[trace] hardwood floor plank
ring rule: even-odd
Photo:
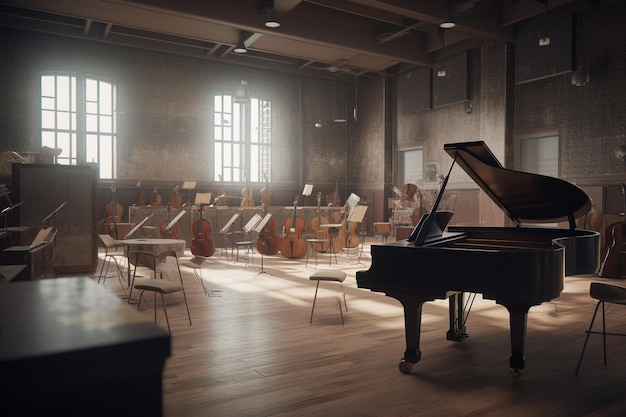
[[[403,312],[400,303],[382,294],[356,288],[355,271],[368,269],[370,258],[361,258],[362,265],[340,253],[338,265],[331,268],[346,271],[348,276],[343,285],[349,311],[344,313],[345,325],[341,325],[336,296],[342,292],[335,283],[321,283],[312,325],[309,321],[315,286],[307,277],[317,269],[305,267],[305,260],[288,260],[279,255],[263,257],[265,274],[258,275],[260,259],[255,255],[256,265],[247,267],[220,256],[210,258],[202,269],[205,285],[212,295],[207,297],[190,267],[182,266],[193,325],[189,327],[182,297],[174,294],[168,302],[173,338],[173,354],[167,361],[163,379],[165,416],[301,417],[334,416],[346,417],[443,416],[565,416],[578,415],[605,416],[622,415],[626,410],[626,377],[626,338],[607,337],[608,368],[602,365],[602,338],[592,334],[579,377],[573,374],[595,304],[589,296],[589,282],[602,281],[626,286],[626,281],[601,279],[594,275],[566,278],[564,292],[557,300],[530,308],[526,344],[527,366],[520,379],[508,375],[508,358],[510,354],[508,314],[506,309],[492,301],[477,297],[467,322],[469,338],[461,343],[444,340],[448,324],[448,301],[440,300],[424,305],[421,342],[422,359],[408,376],[399,372],[398,363],[405,349]],[[607,324],[612,332],[626,332],[626,307],[612,305],[607,312]],[[123,292],[115,279],[107,281],[105,286],[121,296]],[[150,304],[141,310],[150,318],[153,311]],[[162,317],[158,325],[166,327]],[[418,266],[411,273],[420,273]],[[318,269],[330,267],[319,264]]]

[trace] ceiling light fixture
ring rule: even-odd
[[[269,28],[276,28],[280,27],[280,23],[277,18],[274,6],[274,0],[259,0],[259,6],[261,15],[265,17],[266,21],[265,22],[265,26]]]
[[[233,101],[235,103],[242,104],[246,104],[250,102],[250,95],[248,86],[246,80],[241,80],[241,81],[236,91]]]
[[[236,53],[241,54],[247,53],[248,51],[242,38],[237,44],[234,49],[233,51]]]
[[[447,10],[443,20],[440,24],[440,28],[445,29],[449,29],[453,28],[457,25],[456,24],[453,19],[451,13]]]
[[[587,85],[590,81],[590,77],[588,73],[584,70],[582,63],[582,49],[583,32],[582,28],[583,12],[583,0],[580,0],[580,11],[578,29],[580,34],[578,37],[577,45],[578,65],[576,70],[573,74],[571,80],[571,84],[577,87],[583,86]]]
[[[551,40],[547,33],[548,32],[547,28],[548,24],[547,25],[548,15],[548,0],[545,0],[544,24],[544,36],[538,40],[539,46],[546,46],[550,45],[551,41]]]

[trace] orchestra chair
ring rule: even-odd
[[[385,245],[388,241],[389,237],[391,234],[391,223],[389,222],[375,222],[373,223],[374,227],[375,235],[380,236],[381,236],[381,243]]]
[[[327,239],[326,239],[309,238],[305,240],[308,242],[309,246],[307,253],[306,263],[305,264],[305,268],[308,267],[309,257],[310,259],[310,254],[313,253],[314,257],[315,267],[316,269],[318,263],[317,254],[318,250],[316,245],[321,245],[327,242]]]
[[[184,262],[183,265],[192,269],[197,280],[198,279],[202,286],[204,294],[207,296],[211,296],[207,288],[204,281],[202,271],[204,264],[208,257],[197,256],[197,255],[192,258]]]
[[[342,283],[345,281],[346,276],[345,272],[338,270],[321,270],[317,271],[310,276],[310,281],[317,281],[312,307],[310,319],[310,325],[312,322],[319,286],[321,281],[330,282],[337,282],[341,287],[343,295],[344,305],[345,311],[348,312],[345,293]],[[342,306],[341,301],[341,297],[338,297],[338,302],[342,325],[345,325],[344,320]]]
[[[253,257],[254,253],[254,242],[251,240],[246,240],[244,241],[238,241],[235,243],[236,247],[236,254],[235,261],[236,263],[240,262],[240,250],[242,253],[241,257],[245,262],[245,270],[249,263],[254,263]]]
[[[626,288],[604,283],[592,282],[590,286],[590,296],[598,301],[595,308],[586,336],[582,351],[578,363],[575,373],[577,376],[586,349],[590,334],[602,334],[603,340],[604,365],[607,366],[606,339],[606,335],[621,336],[626,336],[626,334],[612,333],[606,333],[605,312],[605,303],[626,305]],[[597,313],[600,306],[602,306],[602,332],[592,331],[592,329]]]
[[[175,249],[171,249],[165,251],[157,256],[154,252],[138,250],[128,250],[127,254],[129,266],[134,265],[131,283],[131,294],[129,294],[129,303],[130,301],[133,288],[141,292],[137,304],[137,309],[139,310],[143,296],[146,291],[154,293],[154,321],[157,322],[157,294],[160,295],[169,333],[171,334],[171,330],[167,310],[165,296],[175,293],[182,292],[190,325],[192,325],[181,269]],[[151,270],[153,274],[153,278],[143,280],[135,284],[136,271],[138,266],[146,267]],[[172,281],[163,278],[164,273],[166,275],[173,272],[178,272],[179,281]]]
[[[98,279],[98,285],[101,281],[106,285],[106,279],[114,277],[108,275],[109,269],[112,261],[115,265],[118,279],[123,290],[124,288],[123,275],[123,268],[121,264],[121,260],[126,258],[126,255],[120,247],[119,242],[109,235],[107,234],[99,234],[99,239],[103,247],[105,252]]]

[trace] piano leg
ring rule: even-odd
[[[401,372],[406,374],[410,373],[414,364],[420,361],[421,357],[421,352],[419,348],[421,328],[421,323],[422,307],[425,302],[434,300],[434,298],[427,298],[415,294],[399,293],[386,293],[386,295],[396,299],[402,303],[404,309],[406,349],[403,358],[399,364],[399,368]]]
[[[531,306],[527,305],[509,305],[503,304],[509,312],[510,318],[510,335],[511,345],[510,368],[510,372],[513,376],[518,377],[521,375],[521,371],[525,366],[525,341],[527,325],[527,315],[528,311]]]
[[[464,293],[460,292],[454,294],[449,297],[449,315],[450,327],[446,335],[446,340],[457,341],[462,341],[467,338],[466,329],[464,325],[464,319],[463,315],[464,311]]]

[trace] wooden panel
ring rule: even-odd
[[[17,201],[23,201],[19,209],[20,225],[32,225],[39,228],[43,220],[63,203],[68,202],[58,213],[49,220],[47,226],[56,226],[58,231],[55,241],[55,270],[59,273],[77,273],[95,271],[97,263],[96,197],[97,170],[95,166],[70,166],[46,164],[14,164],[12,179]]]

